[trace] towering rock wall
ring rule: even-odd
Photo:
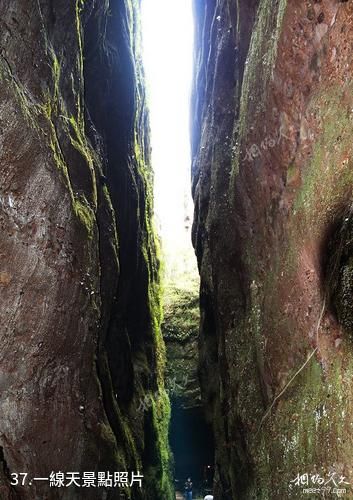
[[[216,450],[216,498],[229,500],[253,498],[275,499],[301,498],[304,483],[297,485],[294,478],[305,473],[325,479],[345,477],[345,482],[353,484],[352,389],[353,364],[352,359],[352,132],[353,128],[352,75],[352,3],[335,0],[315,1],[289,0],[261,1],[194,0],[197,19],[195,82],[193,100],[193,190],[195,202],[194,240],[201,276],[201,326],[200,369],[203,398],[214,427]],[[350,491],[351,486],[340,483]]]
[[[169,403],[163,386],[164,348],[161,338],[157,247],[152,224],[152,202],[148,131],[139,48],[138,2],[128,0],[120,2],[13,0],[0,2],[0,217],[2,232],[0,243],[0,334],[1,338],[0,385],[1,410],[0,415],[0,498],[121,498],[118,488],[49,488],[49,482],[10,486],[11,473],[27,472],[29,477],[48,477],[51,471],[116,471],[141,471],[144,475],[143,488],[123,489],[127,498],[172,498],[169,471],[168,431]]]

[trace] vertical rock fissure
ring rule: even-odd
[[[119,275],[116,280],[104,324],[104,331],[98,347],[97,366],[102,385],[105,408],[117,441],[123,439],[127,465],[144,470],[147,484],[144,494],[155,498],[171,498],[168,443],[165,436],[168,424],[168,406],[163,387],[163,343],[159,331],[159,266],[153,225],[151,221],[153,208],[152,177],[150,170],[148,117],[145,105],[143,76],[138,48],[139,28],[137,6],[128,2],[110,5],[110,16],[106,6],[105,21],[99,20],[104,27],[104,46],[94,47],[95,34],[100,30],[99,24],[88,23],[85,35],[85,52],[86,98],[89,114],[105,144],[107,158],[104,174],[104,182],[108,189],[115,214],[119,245]],[[119,40],[119,51],[114,50]],[[122,172],[122,165],[126,165],[126,170]],[[119,29],[115,23],[119,18]],[[97,78],[97,67],[101,69]],[[134,425],[127,424],[133,420]]]

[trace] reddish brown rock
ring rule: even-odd
[[[28,478],[47,477],[52,472],[142,471],[145,476],[142,490],[133,487],[131,498],[170,498],[167,437],[168,401],[163,388],[163,346],[159,329],[158,266],[154,237],[150,222],[152,211],[149,160],[148,123],[144,104],[143,79],[139,56],[133,47],[138,35],[138,4],[123,1],[113,4],[90,1],[23,2],[15,0],[2,2],[0,8],[0,220],[2,236],[0,242],[0,402],[1,498],[93,498],[120,498],[118,489],[70,488],[52,489],[47,482],[10,486],[11,473],[27,472]],[[151,404],[141,411],[141,402],[147,398]]]
[[[353,484],[352,455],[352,316],[352,150],[352,5],[348,2],[263,1],[259,2],[196,1],[197,25],[196,71],[194,97],[193,162],[193,185],[195,204],[194,242],[198,257],[201,276],[201,374],[203,395],[214,429],[216,445],[216,499],[272,498],[299,498],[303,491],[291,481],[299,474],[318,474],[327,481],[331,473]]]

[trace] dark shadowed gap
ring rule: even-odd
[[[170,445],[174,456],[174,472],[177,489],[182,491],[186,477],[192,477],[195,488],[194,498],[211,490],[214,450],[212,431],[205,420],[197,373],[198,368],[199,280],[195,255],[191,243],[191,224],[193,213],[190,176],[190,101],[193,67],[193,30],[194,24],[191,0],[142,0],[142,16],[143,54],[146,77],[148,102],[150,113],[152,152],[152,165],[154,172],[155,217],[161,238],[164,275],[164,321],[162,328],[167,350],[166,385],[171,401]]]
[[[202,494],[212,491],[214,448],[212,430],[210,426],[206,421],[204,417],[203,409],[199,407],[184,409],[179,405],[177,401],[172,401],[172,410],[170,440],[170,444],[173,451],[175,463],[175,475],[176,479],[183,482],[185,477],[191,476],[197,492]],[[182,483],[180,487],[182,490]]]

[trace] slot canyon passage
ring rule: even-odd
[[[0,338],[0,499],[97,499],[170,500],[175,498],[174,478],[193,473],[211,460],[214,467],[213,496],[219,500],[353,497],[353,387],[353,269],[352,160],[353,102],[353,2],[349,0],[194,0],[195,38],[192,107],[192,192],[195,205],[192,235],[200,277],[200,295],[180,295],[165,305],[163,325],[160,245],[153,223],[154,199],[146,89],[141,52],[140,2],[136,0],[0,0]],[[115,486],[109,487],[107,471],[128,473],[128,485],[121,473]],[[80,486],[69,485],[69,473],[76,471]],[[143,474],[141,488],[134,474]]]

